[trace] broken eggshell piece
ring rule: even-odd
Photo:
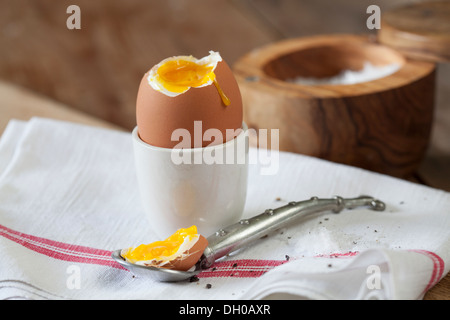
[[[172,269],[182,271],[187,271],[198,262],[205,249],[208,245],[207,239],[198,233],[196,226],[184,229],[180,229],[173,235],[163,241],[157,241],[149,244],[145,244],[135,247],[123,249],[120,254],[127,261],[138,265]]]

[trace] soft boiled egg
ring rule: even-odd
[[[164,241],[158,241],[148,244],[143,244],[136,247],[127,248],[121,251],[121,256],[129,262],[140,265],[172,269],[186,271],[196,264],[199,259],[208,245],[207,239],[201,235],[197,233],[197,228],[195,225],[188,228],[183,228],[178,230]]]
[[[149,70],[142,78],[138,93],[136,107],[136,117],[139,137],[145,142],[151,145],[164,148],[173,148],[180,145],[180,138],[172,135],[176,129],[185,129],[191,135],[189,147],[192,148],[224,143],[234,138],[242,127],[243,116],[242,99],[237,82],[231,70],[218,52],[210,51],[208,56],[198,59],[192,56],[177,56],[164,59]],[[220,130],[222,138],[211,141],[202,137],[207,129],[215,129]],[[201,139],[194,136],[200,133]]]

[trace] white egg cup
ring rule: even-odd
[[[183,149],[161,148],[150,145],[141,140],[138,134],[138,127],[135,127],[132,133],[137,179],[144,210],[152,228],[163,240],[180,228],[184,228],[196,225],[200,234],[208,236],[222,227],[236,222],[241,218],[245,204],[247,190],[248,168],[248,152],[249,148],[247,126],[243,123],[242,130],[237,137],[223,144],[198,148]],[[180,163],[180,159],[188,160]]]

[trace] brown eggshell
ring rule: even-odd
[[[201,235],[199,235],[199,238],[195,244],[189,249],[184,252],[180,257],[173,260],[163,267],[166,268],[183,271],[187,271],[198,262],[201,256],[208,245],[207,239]]]
[[[139,136],[145,142],[151,145],[164,148],[180,147],[180,141],[171,141],[172,132],[180,127],[189,131],[191,139],[191,148],[224,143],[236,136],[226,137],[226,129],[232,129],[236,130],[242,127],[243,111],[241,94],[235,77],[226,62],[220,61],[215,69],[216,79],[225,94],[232,101],[227,107],[223,102],[214,84],[199,88],[191,88],[186,92],[175,97],[170,97],[153,89],[147,81],[148,72],[142,79],[138,93],[136,107],[136,117]],[[202,136],[207,129],[213,128],[221,130],[223,141],[202,141],[201,145],[194,145],[194,121],[202,121]]]

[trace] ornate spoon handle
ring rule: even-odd
[[[321,199],[314,197],[309,200],[296,202],[291,202],[287,205],[274,209],[268,209],[262,213],[249,219],[243,219],[236,223],[219,230],[207,238],[209,243],[201,259],[200,264],[203,269],[209,267],[218,259],[233,251],[248,245],[252,242],[263,237],[301,217],[314,213],[331,210],[335,213],[339,213],[344,209],[350,209],[358,207],[366,207],[371,210],[382,211],[385,209],[385,204],[379,200],[369,196],[363,196],[347,199],[337,196],[329,199]]]

